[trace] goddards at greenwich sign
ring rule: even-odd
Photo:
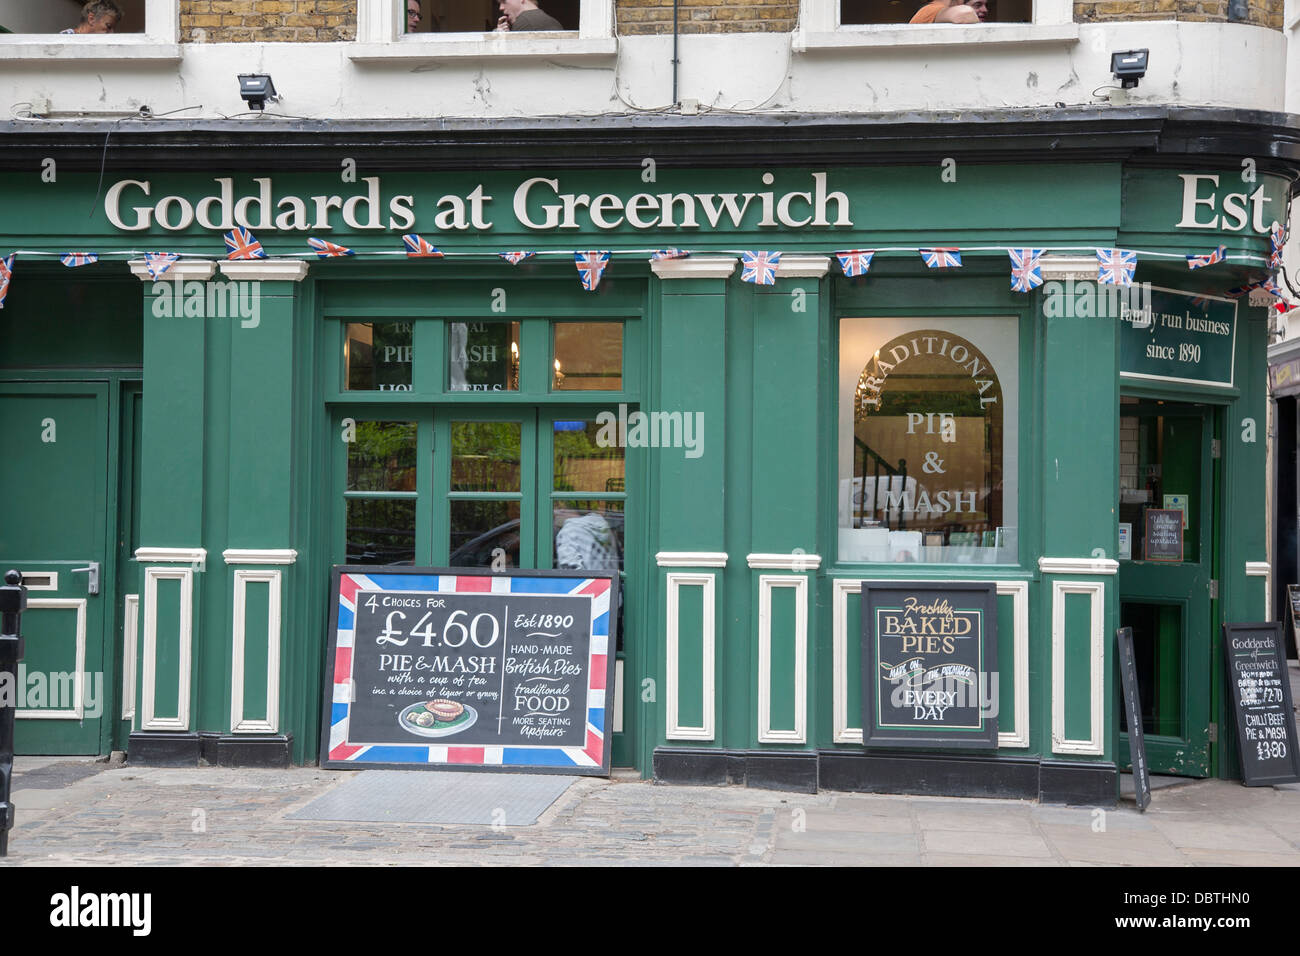
[[[470,191],[439,196],[426,208],[418,207],[414,194],[386,194],[380,177],[364,177],[351,194],[292,195],[278,193],[270,176],[252,179],[255,188],[237,193],[233,177],[219,177],[210,193],[195,201],[180,195],[155,196],[151,181],[129,179],[116,182],[106,193],[104,210],[111,225],[128,232],[158,229],[179,233],[194,226],[223,231],[239,226],[258,231],[329,231],[339,224],[357,230],[405,231],[415,228],[448,232],[490,230],[501,213],[497,200],[480,183]],[[793,190],[760,189],[743,192],[643,192],[625,197],[612,193],[593,194],[570,190],[560,178],[532,177],[519,183],[508,201],[517,227],[541,231],[560,229],[615,229],[625,224],[635,229],[721,227],[851,227],[848,194],[830,189],[826,172],[813,172]],[[776,176],[764,172],[759,179],[764,187],[774,187]]]

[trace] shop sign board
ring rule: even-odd
[[[997,684],[996,679],[997,645],[997,599],[995,583],[864,582],[862,586],[862,657],[864,746],[873,747],[997,748]]]
[[[495,573],[473,569],[448,570],[366,566],[336,566],[333,570],[322,740],[323,767],[334,768],[377,767],[507,770],[608,776],[612,745],[607,690],[612,688],[614,636],[610,607],[617,607],[617,578],[607,574],[517,570]]]
[[[1133,634],[1131,626],[1116,630],[1124,705],[1126,710],[1130,757],[1135,787],[1136,802],[1140,811],[1144,811],[1150,802],[1151,794],[1149,766],[1146,755],[1142,713],[1133,644]]]
[[[1157,509],[1151,508],[1144,511],[1145,534],[1143,556],[1144,560],[1178,562],[1183,561],[1183,511],[1179,509]]]
[[[1174,382],[1186,384],[1229,387],[1233,386],[1237,319],[1236,301],[1230,299],[1150,286],[1150,296],[1133,297],[1130,304],[1121,303],[1119,310],[1120,328],[1120,368],[1122,377],[1129,380]]]
[[[1263,786],[1300,781],[1300,760],[1294,711],[1281,624],[1277,622],[1225,624],[1223,630],[1228,680],[1238,737],[1245,786]]]

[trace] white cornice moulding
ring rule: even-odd
[[[128,262],[132,274],[143,282],[170,282],[174,280],[207,280],[214,274],[216,266],[213,262],[205,260],[182,260],[174,262],[165,273],[156,279],[149,274],[145,259],[135,259]]]
[[[201,563],[206,560],[206,549],[200,548],[141,547],[135,551],[135,561],[143,563],[184,563],[188,564]]]
[[[1039,261],[1044,280],[1096,280],[1098,276],[1098,261],[1095,256],[1043,256]]]
[[[734,257],[687,257],[687,258],[651,261],[651,268],[655,275],[662,279],[726,279],[734,273],[738,259]]]
[[[227,549],[221,553],[226,564],[286,565],[296,563],[297,551],[293,549]]]
[[[1118,574],[1119,562],[1113,559],[1101,558],[1058,558],[1040,557],[1038,561],[1039,570],[1044,573],[1053,574],[1077,574],[1110,575]]]
[[[807,255],[791,255],[783,254],[778,264],[776,275],[780,278],[822,278],[830,271],[830,258],[825,256]]]
[[[308,270],[308,262],[301,260],[240,260],[219,262],[221,272],[230,279],[239,280],[268,281],[300,281],[306,277]]]
[[[746,556],[748,567],[752,569],[760,569],[802,571],[817,570],[820,566],[822,560],[821,555],[796,553],[752,553]]]
[[[721,568],[726,566],[728,558],[727,552],[673,552],[663,551],[655,554],[656,562],[659,567],[683,567],[690,568],[713,567]]]
[[[181,46],[174,42],[156,42],[146,36],[137,39],[118,36],[111,40],[102,40],[98,34],[94,37],[51,36],[40,34],[10,34],[0,37],[0,60],[33,61],[55,61],[74,64],[80,61],[93,61],[94,68],[103,68],[98,65],[118,61],[126,63],[135,61],[178,62],[182,59]]]

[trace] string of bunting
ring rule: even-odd
[[[1139,257],[1185,259],[1190,271],[1210,267],[1233,259],[1260,263],[1261,257],[1249,255],[1228,256],[1224,244],[1208,252],[1184,255],[1164,252],[1074,246],[1031,248],[998,246],[958,247],[887,247],[834,251],[843,276],[857,278],[867,275],[877,253],[916,253],[928,269],[951,270],[963,268],[962,252],[1004,252],[1009,256],[1011,292],[1028,293],[1044,284],[1041,258],[1049,252],[1093,251],[1097,262],[1097,282],[1104,285],[1131,286]],[[536,256],[572,255],[583,290],[596,292],[612,256],[648,256],[652,262],[690,257],[690,250],[670,248],[609,251],[535,250],[506,251],[495,254],[515,267]],[[141,256],[152,280],[162,279],[183,254],[172,252],[121,250],[104,253],[85,251],[54,253],[19,250],[0,260],[0,309],[6,296],[17,256],[57,256],[65,267],[76,268],[99,262],[103,256]],[[1267,267],[1274,274],[1261,281],[1227,290],[1226,295],[1236,298],[1259,288],[1279,299],[1274,307],[1281,313],[1296,307],[1286,300],[1276,278],[1287,237],[1286,227],[1276,222],[1270,227]],[[775,285],[783,253],[773,250],[710,250],[711,254],[739,255],[742,267],[741,280],[758,285]],[[269,255],[249,229],[237,227],[224,234],[227,261],[246,261],[301,257],[300,253]],[[404,250],[366,250],[360,256],[402,256],[412,259],[485,256],[483,251],[444,252],[416,233],[402,235]],[[318,237],[307,237],[307,246],[320,259],[358,256],[357,250]]]

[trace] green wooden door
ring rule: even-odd
[[[25,657],[12,685],[17,693],[16,752],[26,754],[99,754],[101,722],[110,707],[110,681],[106,678],[105,627],[113,625],[112,592],[106,577],[106,518],[109,453],[109,395],[105,383],[0,384],[0,446],[6,450],[5,468],[0,469],[0,501],[6,502],[4,519],[0,524],[0,568],[21,570],[29,589],[27,610],[21,623],[26,640]],[[98,579],[92,586],[90,569],[94,569]]]
[[[1201,406],[1126,400],[1121,407],[1121,463],[1120,522],[1131,525],[1132,559],[1120,561],[1120,625],[1132,627],[1148,759],[1152,772],[1205,777],[1209,772],[1209,733],[1211,681],[1211,600],[1209,587],[1213,565],[1213,487],[1211,449],[1212,414]],[[1184,508],[1182,560],[1153,560],[1146,556],[1144,536],[1146,510]],[[1121,762],[1130,762],[1126,732],[1121,737]],[[1121,706],[1121,728],[1127,730],[1127,719]]]

